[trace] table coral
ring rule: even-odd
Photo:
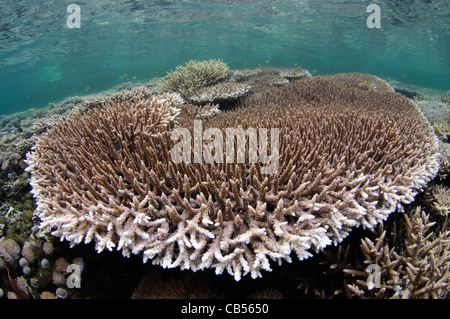
[[[438,172],[438,142],[433,130],[416,105],[401,95],[389,90],[367,90],[331,76],[300,79],[278,88],[272,88],[244,99],[237,108],[202,120],[205,128],[216,128],[223,133],[228,128],[279,129],[279,168],[277,174],[263,175],[261,159],[255,163],[175,163],[171,157],[173,128],[184,128],[192,133],[193,118],[178,115],[180,106],[171,96],[155,97],[151,102],[131,103],[120,101],[70,118],[60,125],[56,125],[39,140],[27,159],[42,228],[51,227],[54,235],[75,244],[94,241],[99,252],[106,248],[122,250],[124,255],[142,254],[144,261],[149,260],[164,267],[198,270],[213,267],[218,274],[227,271],[237,280],[248,273],[254,278],[261,276],[261,270],[271,271],[271,262],[291,261],[294,251],[299,259],[304,259],[327,246],[342,241],[357,225],[372,228],[394,211],[411,201]]]

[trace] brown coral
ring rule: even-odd
[[[415,104],[398,94],[387,90],[368,90],[344,83],[335,77],[317,77],[295,81],[282,87],[265,91],[243,100],[239,108],[203,120],[203,126],[225,132],[227,128],[279,129],[278,150],[271,149],[272,161],[279,161],[278,174],[264,175],[261,154],[257,162],[231,163],[173,162],[171,150],[176,141],[171,140],[171,128],[184,128],[193,134],[193,119],[186,116],[174,122],[174,111],[157,101],[144,105],[122,102],[73,118],[54,128],[38,142],[28,161],[42,226],[57,229],[52,233],[73,243],[96,241],[98,251],[115,248],[122,249],[124,255],[143,253],[143,258],[165,267],[197,270],[214,267],[217,274],[226,270],[238,280],[249,272],[254,278],[261,275],[260,270],[271,270],[270,261],[290,261],[293,250],[300,260],[332,243],[339,243],[352,228],[360,225],[371,228],[403,204],[411,202],[415,196],[438,171],[437,140],[432,129]],[[158,121],[162,118],[167,119],[162,127]],[[267,143],[272,146],[278,142],[274,139]]]

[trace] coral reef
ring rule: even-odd
[[[136,85],[125,90],[114,90],[100,94],[83,97],[72,97],[65,100],[56,105],[52,103],[47,109],[32,109],[26,112],[2,117],[1,126],[0,156],[2,167],[0,182],[2,204],[0,208],[0,237],[2,257],[0,257],[0,271],[8,266],[11,270],[12,280],[25,287],[30,298],[57,298],[56,288],[67,289],[66,283],[69,274],[53,265],[60,258],[54,252],[53,237],[35,226],[42,222],[34,213],[36,208],[31,192],[29,173],[24,171],[26,167],[25,156],[41,135],[45,134],[51,127],[62,122],[68,117],[101,107],[107,102],[128,100],[138,104],[153,95],[152,86],[148,85]],[[8,293],[4,294],[9,298],[21,298],[7,285],[3,287]],[[18,254],[10,254],[12,247],[18,248]],[[73,295],[73,290],[69,289],[67,291],[69,297]],[[78,263],[76,256],[73,263]]]
[[[21,244],[30,236],[35,232],[33,227],[36,226],[37,221],[34,216],[34,204],[30,195],[29,192],[25,197],[23,202],[16,204],[16,208],[7,204],[3,204],[0,208],[0,235],[7,239],[11,239]]]
[[[439,139],[440,163],[440,167],[439,176],[441,179],[445,179],[450,171],[450,104],[446,102],[441,102],[434,100],[424,100],[420,101],[417,101],[418,107],[422,110],[424,114],[433,125],[436,134]]]
[[[128,140],[133,140],[138,136],[152,138],[166,128],[167,124],[174,120],[180,111],[179,107],[183,102],[178,94],[164,94],[138,103],[128,102],[119,102],[115,104],[109,104],[102,108],[89,111],[80,117],[74,116],[69,118],[60,126],[56,125],[45,135],[41,142],[53,140],[55,146],[61,145],[59,154],[54,153],[54,158],[47,158],[47,154],[52,153],[43,149],[39,141],[35,146],[36,150],[28,156],[29,170],[33,171],[32,185],[34,194],[37,199],[37,210],[45,213],[40,215],[42,221],[41,226],[54,225],[61,225],[65,223],[60,217],[69,221],[72,214],[78,215],[82,208],[78,213],[74,206],[71,210],[62,202],[62,207],[56,208],[52,199],[46,196],[53,187],[67,189],[72,188],[70,170],[77,170],[88,164],[92,175],[80,183],[90,185],[88,200],[104,198],[108,200],[107,207],[99,204],[95,210],[114,209],[120,204],[119,197],[123,197],[123,200],[128,201],[130,194],[125,193],[121,194],[117,193],[118,199],[106,194],[114,189],[119,192],[123,192],[124,183],[128,186],[131,171],[124,166],[125,171],[121,173],[115,171],[114,162],[126,164],[121,159],[136,155],[137,148],[147,147],[136,140],[136,145],[128,144]],[[79,242],[87,235],[86,242],[94,238],[101,241],[97,249],[114,246],[111,230],[112,223],[97,213],[89,218],[79,218],[80,224],[72,229],[76,231],[71,235],[61,235],[70,241]],[[62,169],[67,175],[63,179],[59,179],[57,184],[45,182],[47,176],[54,165],[63,165]],[[128,226],[135,227],[141,217],[144,224],[149,218],[139,214],[138,210],[130,210],[127,212],[137,216],[136,224],[124,223]],[[96,227],[102,224],[107,227],[109,235],[100,239],[102,235]],[[75,193],[70,196],[82,205],[84,195]],[[114,179],[110,182],[118,182],[118,185],[102,185],[108,175]],[[68,169],[67,165],[73,156],[77,157],[75,167]],[[120,156],[115,159],[96,159],[96,155],[105,156]],[[53,216],[54,209],[61,209],[67,213],[58,214]],[[87,136],[99,137],[98,141],[87,141]],[[92,135],[93,131],[107,135],[100,136]],[[124,239],[121,245],[128,247],[129,243]],[[75,135],[65,136],[68,129]],[[117,148],[122,149],[124,154],[116,153]],[[126,212],[120,217],[128,219]],[[86,225],[91,229],[86,235]],[[92,152],[91,147],[95,147],[97,151]],[[79,146],[85,151],[80,153]],[[108,188],[100,189],[101,185]],[[49,162],[44,166],[44,160]],[[136,198],[131,200],[136,204]],[[107,172],[108,168],[114,171]],[[62,182],[65,185],[56,185]],[[118,216],[110,216],[114,219]],[[94,225],[89,226],[95,220]],[[101,180],[95,181],[96,177]],[[58,135],[61,139],[57,140]]]
[[[307,77],[311,77],[311,74],[306,70],[299,67],[295,67],[293,68],[279,68],[277,69],[279,76],[286,79],[290,81]]]
[[[77,112],[83,112],[92,109],[97,108],[109,103],[118,103],[126,101],[130,103],[139,103],[143,100],[149,99],[156,94],[157,88],[151,86],[138,84],[140,85],[129,87],[125,89],[117,91],[114,90],[100,94],[89,96],[84,97],[81,103],[72,108],[71,109],[69,115],[71,115]]]
[[[197,270],[213,267],[218,275],[225,270],[237,280],[248,273],[254,278],[261,276],[261,270],[271,271],[270,261],[292,260],[293,251],[301,261],[330,244],[341,242],[357,225],[372,228],[403,204],[411,202],[415,196],[438,171],[438,143],[431,127],[414,104],[402,96],[388,90],[370,90],[348,85],[339,77],[330,76],[300,79],[242,100],[239,108],[203,120],[205,126],[224,130],[228,127],[280,128],[279,173],[270,177],[262,175],[262,162],[229,164],[175,163],[170,159],[171,141],[169,128],[187,128],[192,132],[192,118],[182,116],[177,119],[179,99],[167,96],[154,98],[151,103],[111,103],[101,109],[71,117],[61,125],[56,125],[38,141],[27,161],[42,228],[53,227],[52,234],[75,244],[95,240],[97,250],[118,248],[126,255],[142,254],[144,259],[165,267]]]
[[[176,70],[171,72],[159,82],[159,92],[179,92],[187,102],[198,105],[213,104],[219,104],[222,109],[226,109],[233,108],[238,99],[241,98],[249,93],[253,93],[271,86],[278,86],[286,84],[293,80],[311,76],[309,72],[300,68],[260,68],[253,70],[229,70],[222,61],[211,60],[201,62],[189,61],[185,67],[179,66]]]

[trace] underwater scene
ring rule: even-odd
[[[130,0],[106,1],[0,0],[0,299],[175,299],[184,301],[171,310],[175,314],[275,315],[268,300],[317,299],[449,299],[450,287],[450,0],[277,0],[162,0],[158,1]],[[233,300],[237,303],[221,303],[221,309],[210,300]]]

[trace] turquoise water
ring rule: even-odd
[[[50,102],[57,102],[69,96],[90,94],[109,89],[127,81],[143,81],[163,76],[169,71],[189,60],[222,59],[232,69],[253,68],[259,66],[288,67],[299,66],[317,74],[332,74],[340,72],[364,72],[410,84],[443,91],[450,89],[450,1],[416,0],[401,1],[383,0],[308,0],[270,1],[236,0],[190,1],[178,0],[146,1],[140,0],[121,1],[0,0],[0,115],[26,110],[32,107],[45,107]],[[67,6],[72,3],[80,5],[81,28],[67,28],[66,21],[70,14],[66,12]],[[370,14],[365,10],[372,3],[380,6],[381,28],[367,28],[366,21]]]

